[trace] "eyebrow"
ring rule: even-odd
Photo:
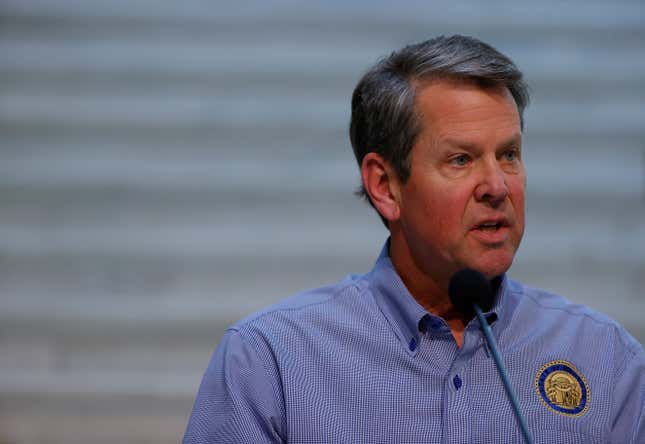
[[[446,138],[441,143],[469,151],[476,151],[476,145],[466,140],[462,140],[453,138]],[[522,140],[522,133],[518,133],[506,139],[497,145],[496,150],[506,148],[510,146],[516,145],[520,145]]]

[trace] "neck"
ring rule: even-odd
[[[419,304],[430,313],[445,319],[458,346],[461,347],[465,325],[469,321],[454,309],[448,294],[448,288],[449,276],[433,275],[422,270],[417,264],[406,243],[392,234],[390,241],[390,258],[395,269],[410,293]]]

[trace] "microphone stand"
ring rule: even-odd
[[[490,327],[482,312],[481,308],[476,303],[472,303],[487,341],[506,391],[512,405],[515,414],[520,426],[524,439],[527,444],[533,444],[534,442],[533,438],[529,430],[524,417],[521,412],[519,406],[516,396],[512,387],[502,360],[498,352],[495,339],[494,338]]]

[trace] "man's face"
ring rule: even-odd
[[[510,93],[506,88],[484,89],[472,84],[446,81],[438,81],[419,86],[417,91],[416,110],[422,129],[411,153],[411,174],[406,184],[399,184],[400,234],[413,261],[422,272],[444,279],[460,269],[467,267],[474,268],[491,278],[504,272],[510,267],[524,231],[524,196],[526,180],[521,154],[522,135],[518,110]]]

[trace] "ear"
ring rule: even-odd
[[[374,206],[382,217],[391,222],[398,220],[400,213],[400,194],[399,189],[400,185],[398,179],[394,170],[388,162],[375,152],[369,152],[363,159],[361,166],[361,175],[363,184]]]

